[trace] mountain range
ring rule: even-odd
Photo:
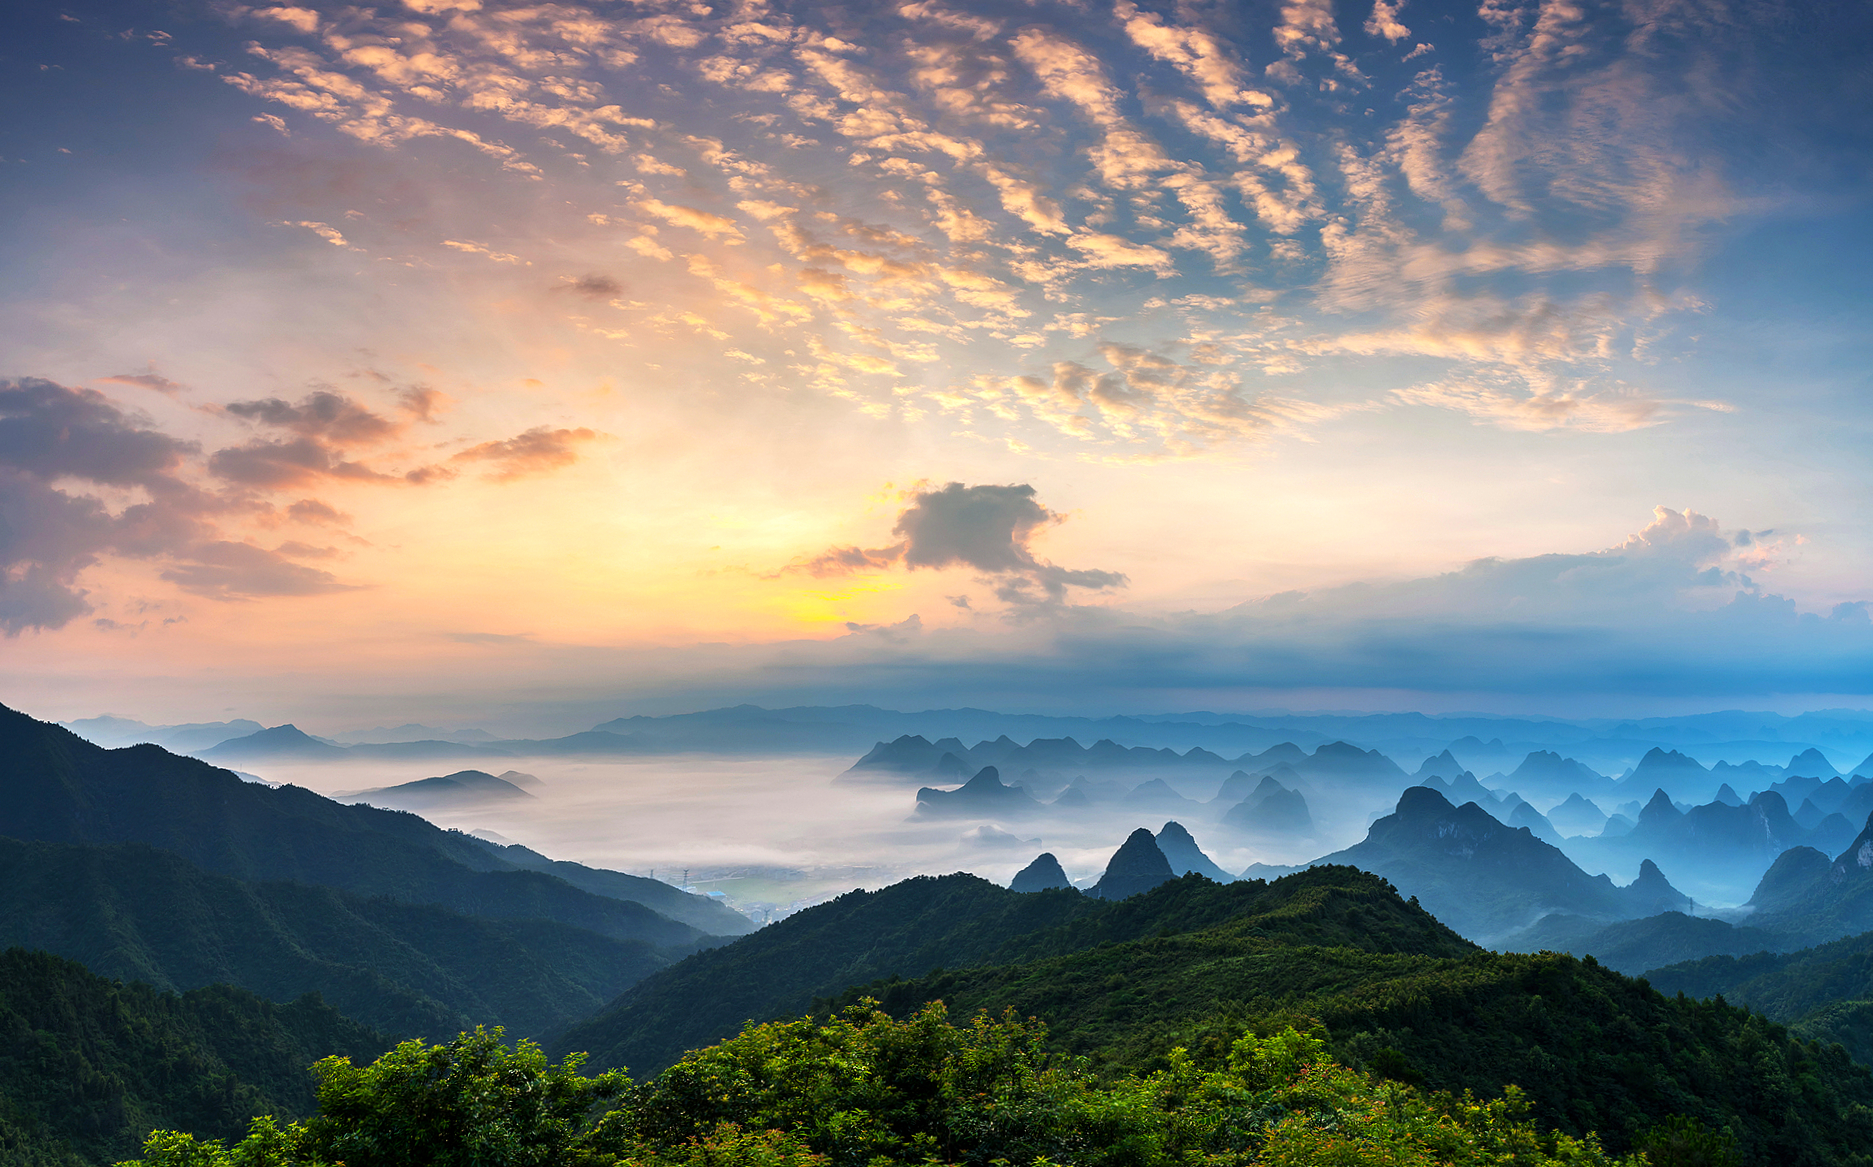
[[[1375,821],[1364,841],[1316,860],[1313,865],[1346,864],[1383,876],[1462,934],[1484,942],[1507,935],[1559,910],[1611,921],[1650,915],[1666,909],[1688,907],[1688,898],[1671,886],[1656,866],[1647,861],[1635,883],[1619,888],[1605,875],[1589,876],[1556,847],[1534,837],[1526,828],[1510,828],[1471,801],[1457,808],[1435,789],[1418,786],[1405,789],[1393,814]]]
[[[1829,848],[1870,785],[1794,751],[1791,767],[1707,768],[1664,746],[1594,787],[1571,752],[1521,753],[1529,785],[1475,778],[1476,758],[1508,755],[1501,731],[1430,751],[1412,776],[1381,754],[1337,740],[1260,744],[1253,752],[1146,749],[1163,774],[1119,761],[1090,766],[1046,807],[1031,796],[1035,781],[1064,782],[1034,751],[1135,759],[1134,748],[994,737],[963,753],[926,739],[946,780],[919,792],[919,816],[969,818],[1086,806],[1175,812],[1160,828],[1131,831],[1086,893],[1072,888],[1054,855],[1041,855],[1005,889],[965,874],[918,878],[810,907],[758,931],[722,904],[657,883],[438,828],[413,815],[260,784],[151,745],[105,750],[55,727],[0,708],[0,941],[63,955],[5,953],[0,975],[0,1159],[28,1167],[105,1163],[154,1122],[226,1136],[251,1112],[306,1113],[305,1061],[329,1052],[369,1058],[391,1039],[495,1022],[645,1078],[752,1020],[831,1013],[868,995],[897,1017],[939,998],[959,1017],[1007,1008],[1045,1021],[1062,1048],[1115,1077],[1174,1064],[1172,1049],[1218,1064],[1241,1035],[1319,1023],[1337,1059],[1386,1080],[1494,1097],[1509,1081],[1524,1086],[1540,1124],[1630,1148],[1661,1114],[1686,1114],[1735,1140],[1743,1162],[1847,1163],[1869,1137],[1873,1074],[1855,1064],[1873,1008],[1873,926],[1873,824]],[[1359,843],[1278,878],[1234,878],[1203,851],[1197,836],[1304,821],[1310,795],[1403,790]],[[1668,843],[1705,855],[1774,855],[1745,912],[1725,921],[1703,917],[1661,871]],[[1631,885],[1588,874],[1550,840],[1598,813],[1604,837],[1587,841],[1639,866]],[[397,797],[528,785],[490,766],[367,793]],[[32,1086],[80,1057],[98,1070],[95,1096]],[[346,747],[276,726],[257,744],[318,758]],[[1630,832],[1608,834],[1592,800],[1632,802]],[[590,746],[654,731],[637,723],[599,728]],[[1475,940],[1580,952],[1493,953]],[[1571,777],[1549,816],[1527,803]],[[756,717],[698,718],[683,725],[761,725]],[[1796,1027],[1792,1033],[1733,1006],[1744,1001]],[[1673,800],[1722,776],[1701,806]],[[1186,771],[1214,785],[1179,792]],[[1638,790],[1646,774],[1680,783]]]

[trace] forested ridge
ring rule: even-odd
[[[641,941],[619,939],[551,920],[476,917],[435,905],[420,905],[285,881],[251,883],[204,871],[174,853],[138,844],[103,846],[25,842],[0,837],[0,944],[41,948],[78,960],[101,975],[178,991],[218,983],[235,984],[274,1000],[290,1000],[312,990],[353,1018],[393,1035],[443,1039],[477,1023],[503,1023],[519,1035],[532,1035],[592,1012],[644,974],[664,967],[682,955]]]
[[[661,1066],[587,1073],[577,1052],[556,1068],[539,1049],[472,1034],[438,1047],[407,1043],[383,1062],[325,1061],[316,1113],[282,1102],[228,1164],[274,1167],[408,1163],[571,1164],[667,1163],[719,1167],[866,1167],[926,1163],[1172,1167],[1172,1163],[1602,1163],[1637,1154],[1653,1163],[1862,1164],[1873,1141],[1873,1074],[1838,1046],[1806,1041],[1760,1015],[1726,1003],[1662,995],[1645,982],[1564,954],[1506,955],[1476,949],[1370,873],[1327,866],[1272,881],[1218,885],[1191,875],[1131,899],[1102,905],[1067,892],[1020,897],[964,876],[914,881],[901,893],[920,903],[976,906],[965,934],[982,959],[971,965],[858,985],[746,1018],[755,1024]],[[876,924],[892,889],[855,897],[765,946],[762,932],[694,959],[696,1000],[725,968],[758,984],[762,956]],[[226,1132],[179,1126],[144,1155],[151,1167],[212,1167],[221,1153],[193,1138]],[[909,945],[919,919],[907,915],[876,943]],[[722,960],[744,944],[746,965]]]
[[[315,1106],[312,1061],[333,1054],[370,1059],[385,1050],[390,1042],[312,996],[277,1005],[246,991],[217,985],[178,995],[98,977],[71,960],[15,948],[0,953],[0,1161],[11,1167],[74,1167],[109,1163],[133,1153],[152,1127],[177,1127],[217,1138],[240,1133],[255,1113],[305,1114]]]
[[[1400,900],[1381,879],[1350,868],[1317,868],[1269,884],[1258,879],[1221,885],[1190,875],[1136,897],[1114,901],[1091,899],[1069,888],[1022,895],[967,874],[914,878],[875,892],[856,891],[722,947],[698,954],[635,985],[606,1010],[548,1040],[549,1050],[587,1050],[598,1067],[628,1066],[639,1073],[660,1069],[691,1048],[728,1037],[749,1019],[763,1020],[807,1011],[814,1001],[879,977],[918,973],[937,967],[996,966],[1164,934],[1191,932],[1254,915],[1264,928],[1320,945],[1355,944],[1376,951],[1410,951],[1454,955],[1477,950],[1418,906]],[[1345,912],[1316,911],[1312,905],[1320,897],[1344,899]]]

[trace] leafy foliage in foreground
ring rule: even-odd
[[[377,1035],[345,1018],[313,996],[278,1006],[241,990],[218,986],[179,995],[109,981],[59,957],[13,949],[0,954],[0,1161],[12,1167],[73,1167],[128,1154],[152,1125],[175,1126],[216,1135],[238,1133],[257,1110],[300,1115],[314,1108],[313,1080],[305,1067],[330,1052],[372,1056],[386,1047]]]
[[[1514,1090],[1489,1103],[1378,1081],[1331,1062],[1320,1037],[1288,1028],[1263,1037],[1245,1033],[1208,1063],[1177,1050],[1161,1071],[1102,1084],[1081,1060],[1049,1053],[1041,1026],[1009,1016],[955,1027],[938,1004],[900,1022],[862,1003],[824,1024],[803,1020],[751,1026],[730,1041],[693,1053],[654,1081],[632,1086],[618,1073],[582,1079],[573,1060],[554,1067],[530,1044],[508,1052],[489,1032],[466,1034],[443,1048],[408,1042],[366,1069],[335,1058],[319,1065],[321,1115],[286,1128],[262,1118],[233,1150],[167,1131],[152,1135],[135,1167],[305,1167],[342,1162],[349,1167],[548,1167],[892,1167],[897,1164],[1035,1167],[1229,1167],[1311,1165],[1594,1167],[1616,1164],[1593,1139],[1537,1131]],[[1684,1121],[1663,1131],[1660,1146],[1724,1150],[1727,1136]],[[600,1104],[618,1102],[592,1121]]]

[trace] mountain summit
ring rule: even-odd
[[[1176,877],[1168,860],[1151,832],[1143,827],[1133,832],[1114,854],[1100,880],[1089,892],[1094,897],[1111,900],[1125,899],[1152,889]]]

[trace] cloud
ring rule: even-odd
[[[1620,433],[1662,424],[1686,407],[1729,413],[1732,409],[1727,403],[1654,397],[1633,390],[1611,389],[1590,390],[1580,385],[1527,391],[1522,386],[1445,380],[1393,391],[1392,398],[1403,404],[1426,405],[1453,410],[1511,429],[1529,431],[1572,429],[1588,432]]]
[[[1030,545],[1039,533],[1066,520],[1037,501],[1037,491],[1028,484],[966,486],[954,481],[938,489],[915,491],[892,529],[901,541],[885,548],[838,547],[791,565],[789,570],[824,576],[901,566],[909,570],[967,567],[993,579],[998,597],[1014,606],[1056,605],[1064,601],[1069,586],[1098,591],[1126,586],[1127,578],[1121,573],[1092,569],[1070,570],[1038,558]]]
[[[601,435],[588,428],[552,428],[541,425],[511,438],[483,443],[453,455],[452,461],[490,463],[489,477],[501,482],[574,464],[579,458],[578,445],[598,439]]]
[[[451,240],[443,240],[443,246],[465,253],[481,255],[497,263],[530,265],[530,261],[526,261],[514,254],[494,250],[485,245],[472,241]]]
[[[1588,2],[1487,3],[1456,21],[1398,0],[1290,0],[1221,18],[1203,7],[1115,2],[1106,17],[1069,5],[1033,8],[916,0],[854,12],[835,6],[651,6],[627,19],[590,4],[493,5],[420,0],[429,16],[413,21],[409,5],[324,11],[314,39],[302,23],[226,9],[255,43],[253,71],[222,74],[304,136],[327,126],[390,151],[417,142],[464,144],[588,222],[620,228],[611,253],[646,274],[634,298],[668,297],[667,321],[702,315],[730,349],[812,352],[802,383],[874,416],[926,409],[913,393],[887,398],[847,383],[866,365],[916,380],[898,351],[918,344],[966,385],[1036,356],[1039,368],[1088,358],[1042,321],[1072,315],[1127,322],[1096,338],[1163,353],[1207,343],[1245,368],[1305,373],[1314,401],[1288,403],[1290,429],[1331,414],[1341,386],[1364,385],[1372,406],[1401,386],[1523,383],[1504,400],[1471,394],[1472,417],[1519,428],[1564,415],[1567,428],[1597,431],[1668,421],[1680,410],[1633,408],[1614,367],[1680,356],[1696,339],[1664,321],[1700,310],[1681,289],[1723,225],[1758,207],[1729,190],[1743,170],[1723,145],[1737,111],[1761,106],[1782,49],[1772,6],[1724,11]],[[1292,343],[1276,355],[1213,334],[1261,328],[1244,313],[1201,334],[1149,313],[1145,272],[1177,293],[1213,294],[1252,271],[1259,292],[1280,300]],[[1199,456],[1265,427],[1206,423],[1202,441],[1141,424],[1102,431],[1141,458]],[[509,224],[493,192],[433,236],[453,248],[518,265],[522,256],[479,243]],[[977,432],[1029,443],[1016,393],[976,411]],[[350,249],[339,211],[286,222]],[[854,247],[826,238],[858,221],[899,242]],[[626,177],[599,180],[585,151],[594,147],[627,162]],[[1376,357],[1410,370],[1389,381],[1367,375]],[[1412,48],[1407,20],[1445,45]],[[586,330],[616,340],[633,334],[623,324]],[[700,311],[701,296],[743,312]]]
[[[120,409],[94,390],[67,387],[35,377],[0,382],[0,627],[9,637],[31,628],[56,628],[92,610],[76,578],[107,552],[142,558],[175,550],[203,536],[214,504],[185,482],[179,473],[196,446],[152,429],[147,420]],[[98,497],[83,492],[83,485],[128,493],[137,499],[114,511]]]
[[[191,548],[186,560],[161,573],[161,577],[192,593],[219,600],[239,600],[273,596],[308,596],[352,589],[328,572],[295,563],[284,553],[240,542],[214,541]]]
[[[95,378],[96,383],[105,384],[118,384],[148,389],[169,396],[175,396],[186,391],[186,387],[154,372],[141,374],[121,374]]]
[[[309,34],[317,31],[319,23],[319,14],[314,10],[302,7],[290,6],[276,6],[252,10],[252,14],[258,17],[279,21],[289,25],[301,32]]]
[[[617,280],[608,276],[594,273],[585,275],[558,286],[555,291],[565,291],[591,300],[608,300],[617,298],[624,293],[624,286]]]
[[[641,209],[656,217],[674,225],[686,227],[712,237],[741,238],[740,228],[731,220],[719,215],[688,206],[668,204],[654,199],[645,199],[638,204]]]
[[[393,447],[413,425],[434,422],[448,398],[427,385],[395,389],[396,410],[386,415],[345,394],[320,389],[294,402],[278,397],[235,401],[206,411],[274,432],[203,456],[199,445],[161,432],[143,415],[123,409],[94,389],[66,387],[42,378],[0,381],[0,630],[11,636],[30,629],[55,629],[94,610],[79,576],[108,556],[163,562],[158,577],[191,594],[222,600],[315,595],[352,588],[328,571],[295,560],[332,558],[334,550],[291,540],[269,550],[237,537],[242,528],[267,528],[284,520],[342,529],[352,518],[321,499],[300,497],[280,510],[258,493],[335,481],[384,485],[440,482],[455,474],[448,466],[426,466],[401,474],[386,473],[346,456],[347,447]],[[592,430],[536,428],[511,439],[474,446],[456,457],[486,462],[501,480],[575,461],[575,445],[599,436]],[[145,374],[103,379],[141,385]],[[202,472],[226,486],[203,489]]]
[[[286,508],[287,516],[299,522],[322,525],[342,525],[351,522],[350,516],[319,500],[307,498],[295,501]]]
[[[344,458],[341,452],[312,436],[280,441],[260,440],[216,451],[208,460],[209,473],[230,482],[255,488],[276,489],[307,485],[324,478],[345,479],[368,482],[394,482],[397,476],[381,473],[361,463]]]
[[[1383,0],[1374,0],[1373,10],[1364,25],[1364,29],[1370,36],[1383,37],[1390,42],[1397,42],[1410,36],[1410,30],[1399,19],[1399,11],[1406,5],[1406,0],[1400,0],[1396,4]]]
[[[232,402],[222,407],[227,414],[241,419],[292,432],[310,438],[319,438],[345,444],[380,442],[395,435],[400,428],[350,397],[330,391],[317,391],[293,404],[279,398]]]
[[[311,231],[331,245],[344,249],[356,251],[361,249],[350,243],[342,233],[335,228],[323,222],[305,220],[285,222],[281,225],[300,227]]]
[[[352,397],[323,389],[294,402],[273,398],[233,402],[220,407],[221,412],[244,421],[295,435],[284,439],[261,438],[215,451],[206,462],[211,475],[247,487],[274,490],[307,485],[325,478],[374,483],[427,482],[437,477],[433,470],[415,470],[402,475],[386,473],[347,456],[348,447],[381,445],[401,436],[410,422],[381,415]],[[397,391],[399,408],[413,420],[431,421],[447,398],[426,386],[410,386]]]

